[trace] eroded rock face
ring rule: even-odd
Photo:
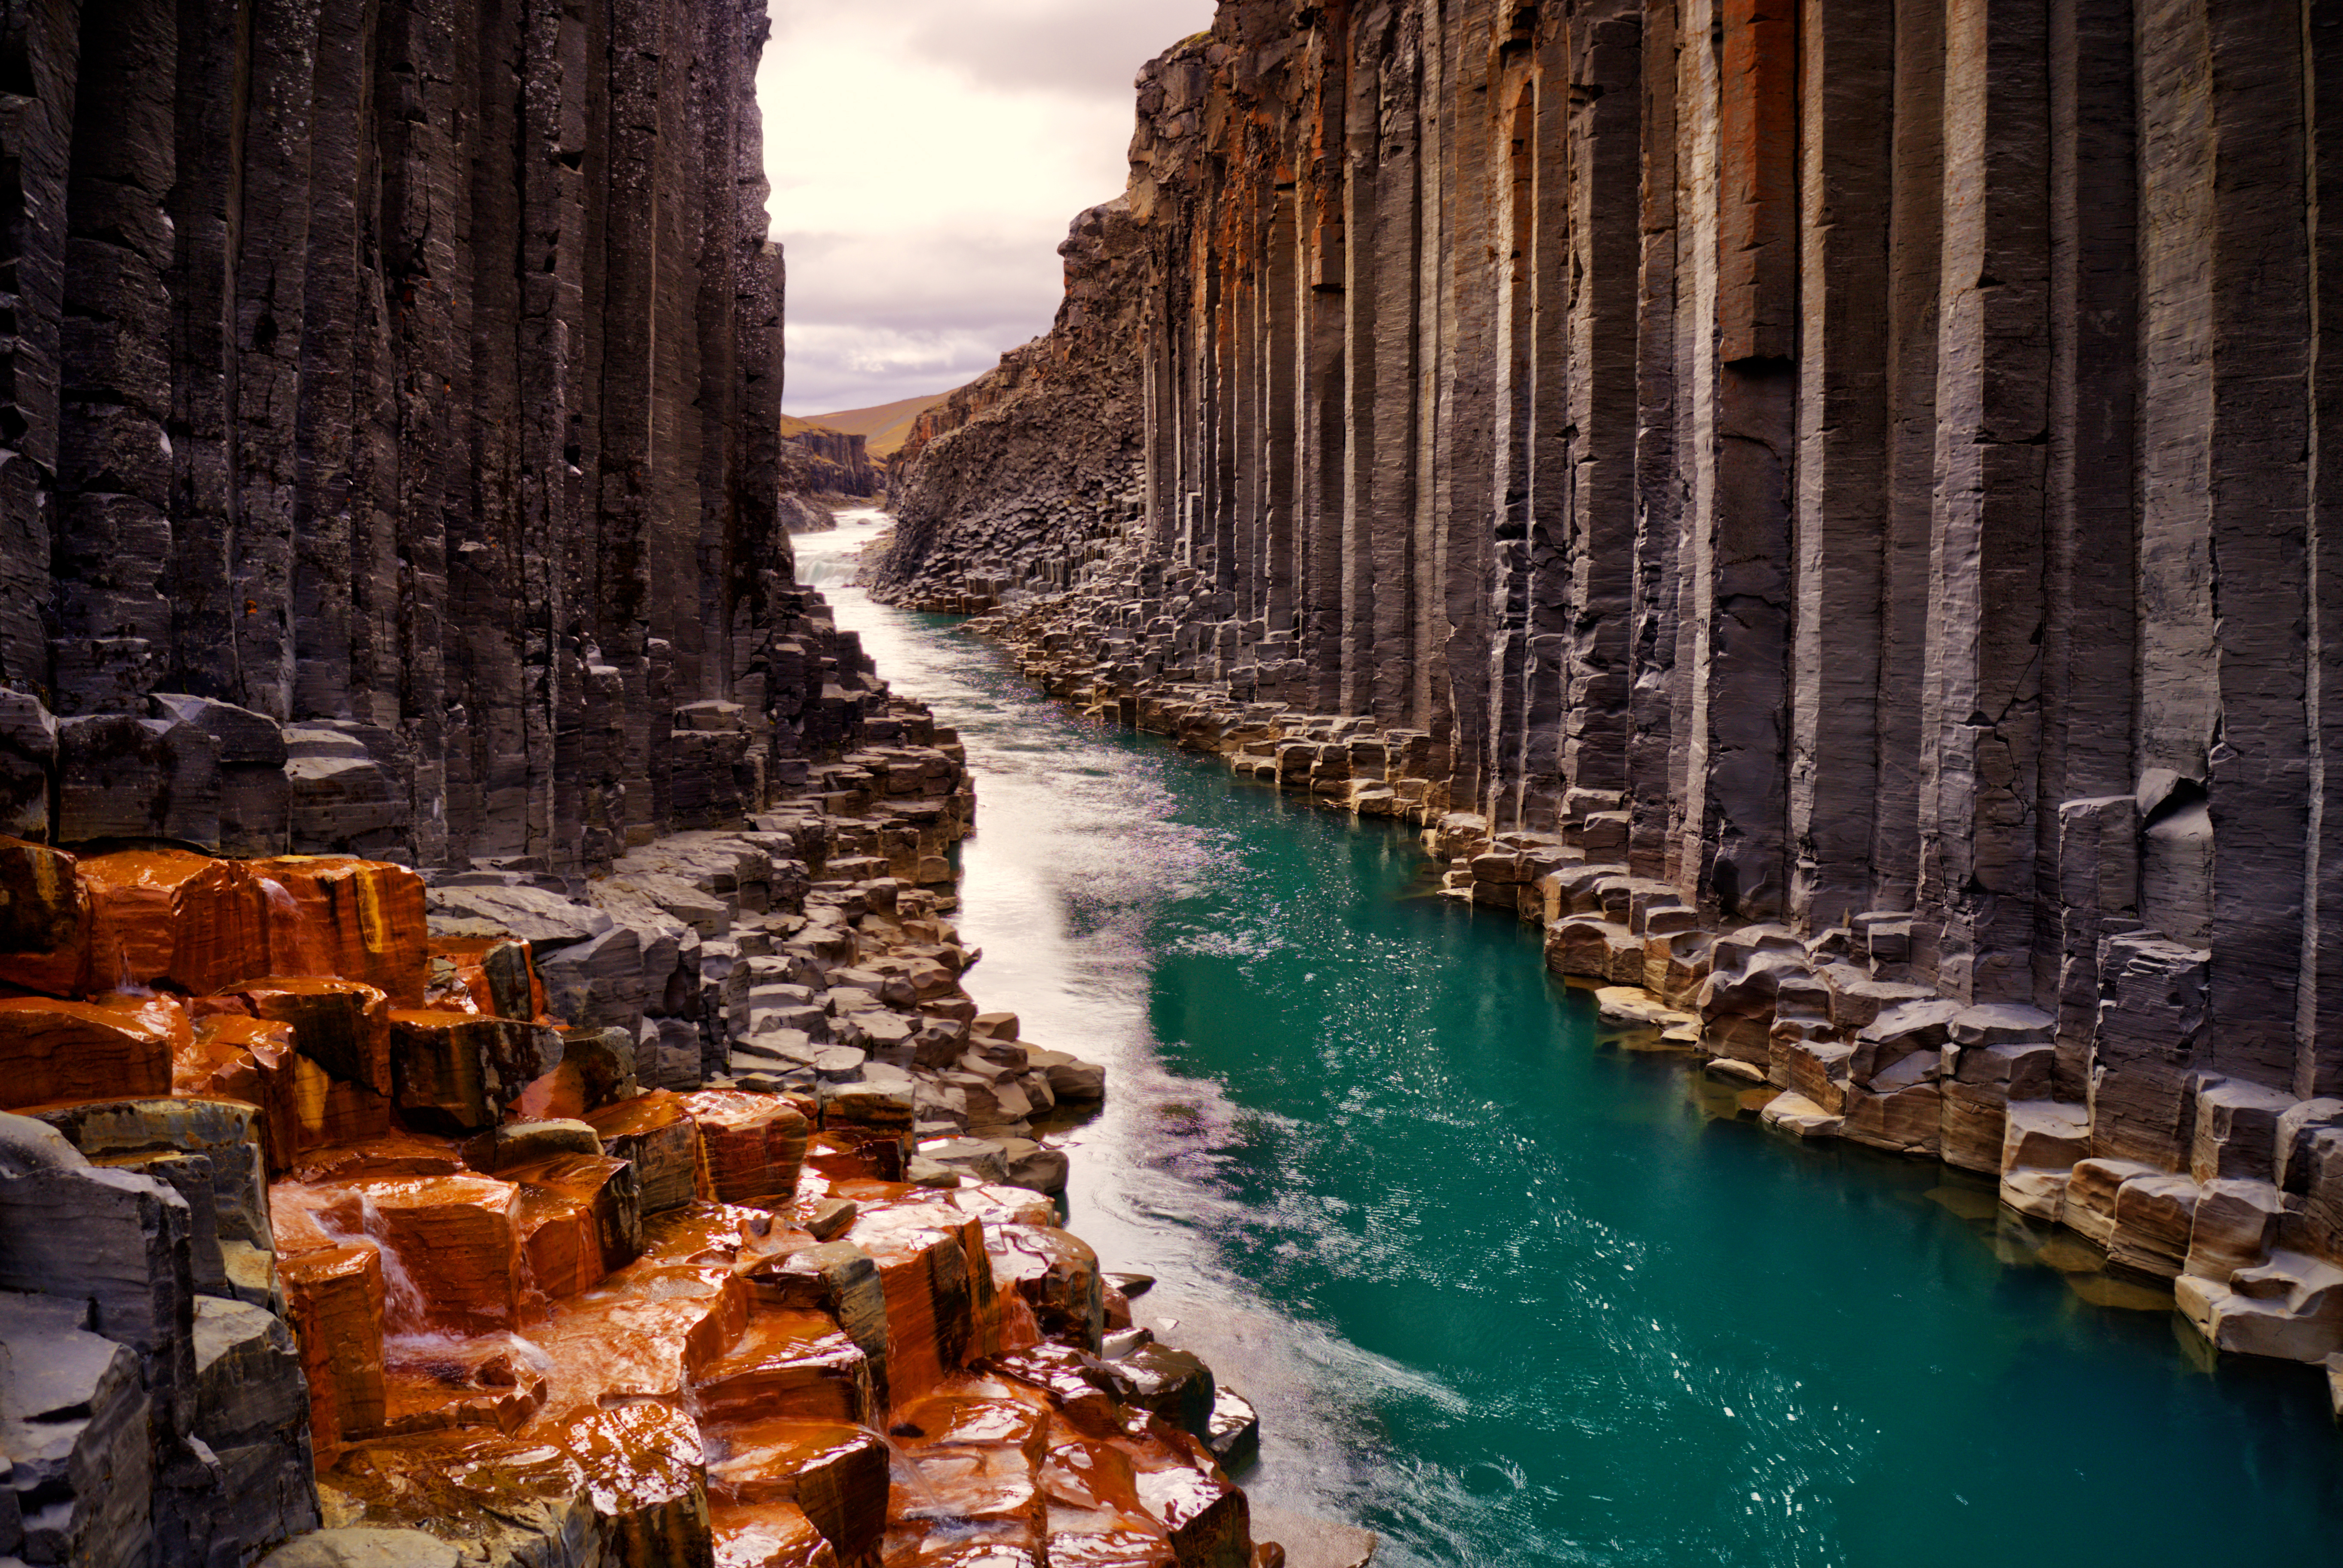
[[[1419,825],[1451,896],[1544,923],[1548,966],[1573,980],[1651,988],[1718,1078],[1766,1086],[1774,1125],[1910,1152],[1996,1179],[2013,1208],[2083,1228],[2139,1273],[2181,1277],[2217,1344],[2308,1355],[2335,1334],[2325,1275],[2247,1261],[2269,1247],[2329,1267],[2324,1098],[2343,1083],[2343,861],[2336,844],[2343,548],[2330,449],[2343,394],[2318,341],[2337,315],[2333,185],[2343,22],[2109,4],[2022,11],[1856,5],[1402,3],[1349,9],[1228,0],[1212,25],[1143,69],[1126,202],[1069,245],[1069,305],[1055,331],[944,409],[895,487],[906,510],[882,591],[932,608],[982,610],[1044,688],[1322,805]],[[1095,504],[1111,463],[1058,459],[1096,425],[1092,382],[1137,387],[1139,446],[1127,518]],[[2274,1241],[2233,1182],[2284,1191],[2292,1217]],[[986,498],[964,477],[975,454],[1017,481]]]
[[[762,807],[799,759],[850,739],[874,690],[867,662],[792,576],[784,500],[804,465],[784,460],[779,421],[783,268],[769,226],[754,73],[768,25],[762,3],[606,0],[537,14],[473,3],[107,0],[44,8],[11,36],[20,67],[0,152],[21,174],[0,206],[13,298],[0,367],[0,831],[58,842],[156,837],[246,854],[356,853],[434,867],[521,857],[557,869],[602,862],[669,825],[706,827]],[[678,715],[710,701],[733,707],[721,736]]]

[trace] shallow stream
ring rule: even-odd
[[[1411,834],[1305,808],[1158,740],[1087,722],[1024,683],[998,651],[940,618],[879,607],[847,583],[852,557],[884,524],[850,514],[849,528],[798,540],[801,576],[823,588],[891,683],[960,731],[979,785],[979,832],[963,849],[962,935],[986,953],[968,983],[981,1004],[1021,1013],[1027,1039],[1107,1063],[1110,1106],[1074,1134],[1071,1223],[1114,1267],[1161,1275],[1139,1311],[1262,1408],[1264,1457],[1245,1481],[1258,1503],[1361,1523],[1385,1537],[1381,1563],[1414,1568],[1552,1564],[2149,1565],[2250,1558],[2318,1563],[2343,1556],[2343,1452],[2313,1369],[2207,1361],[2166,1298],[2109,1278],[2074,1237],[1997,1218],[1990,1187],[1930,1164],[1772,1135],[1682,1060],[1599,1043],[1591,1004],[1545,978],[1531,927],[1428,897]]]

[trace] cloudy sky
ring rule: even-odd
[[[798,416],[861,407],[954,387],[983,371],[1004,351],[1047,329],[1062,289],[1057,246],[1077,213],[1122,193],[1132,117],[1132,75],[1147,58],[1210,24],[1213,0],[769,0],[774,26],[759,76],[776,236],[787,245],[790,276],[786,410]]]

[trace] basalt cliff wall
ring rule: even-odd
[[[1084,565],[1098,563],[1139,514],[1143,497],[1141,447],[1144,416],[1139,353],[1144,304],[1145,233],[1124,199],[1082,213],[1062,245],[1067,291],[1052,332],[1003,356],[1000,365],[920,416],[894,461],[890,499],[899,520],[892,545],[874,575],[882,593],[910,599],[998,593],[1013,587],[1069,587]]]
[[[0,830],[62,841],[152,834],[249,853],[357,849],[435,867],[498,860],[555,869],[600,863],[665,828],[738,820],[804,755],[846,739],[872,689],[860,654],[793,579],[780,498],[781,254],[769,240],[753,71],[768,26],[761,0],[616,0],[503,5],[481,0],[38,0],[7,14],[0,239],[8,297],[0,377]]]
[[[2264,1220],[2304,1205],[2310,1136],[2343,1090],[2343,462],[2338,178],[2343,163],[2343,15],[2306,0],[1626,0],[1223,1],[1214,25],[1142,72],[1121,281],[1134,328],[1089,350],[1097,375],[1127,377],[1141,409],[1142,492],[1131,520],[1089,562],[1025,542],[1011,552],[921,517],[899,543],[886,590],[944,608],[980,608],[1073,579],[1018,628],[1051,686],[1214,749],[1317,797],[1423,822],[1457,892],[1545,920],[1555,969],[1643,983],[1697,1012],[1708,1053],[1803,1093],[1799,1124],[1993,1169],[2055,1172],[2005,1194],[2052,1216],[2077,1157],[2122,1167],[2076,1181],[2079,1214],[2133,1179],[2255,1181]],[[933,492],[937,442],[902,485]],[[1091,531],[1087,505],[1069,502],[1064,542]],[[1075,424],[1024,413],[1045,444]],[[2225,1156],[2242,1104],[2254,1131]]]

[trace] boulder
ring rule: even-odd
[[[154,1488],[148,1396],[142,1385],[139,1359],[132,1351],[89,1331],[87,1302],[0,1290],[0,1450],[10,1461],[13,1494],[35,1501],[37,1509],[23,1520],[23,1553],[33,1562],[125,1568],[148,1562],[152,1551],[151,1499]]]
[[[166,1096],[171,1092],[175,1032],[149,1009],[87,1002],[22,998],[0,1000],[0,1108],[21,1108],[118,1095]]]

